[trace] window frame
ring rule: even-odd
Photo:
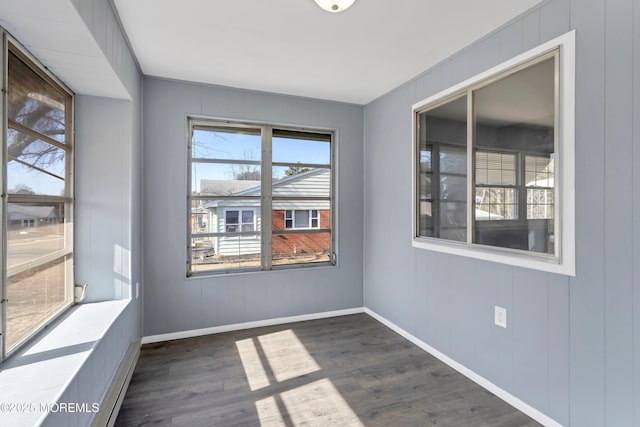
[[[575,276],[575,89],[575,30],[547,42],[417,103],[412,106],[412,207],[412,247],[566,275]],[[555,92],[554,161],[555,166],[554,203],[555,250],[553,255],[484,245],[473,243],[474,210],[475,142],[473,138],[473,91],[496,82],[509,75],[555,55],[556,60]],[[420,236],[418,206],[420,177],[419,154],[420,146],[418,127],[420,114],[449,102],[463,96],[467,96],[467,242],[459,242],[430,237]],[[519,213],[526,217],[527,211]]]
[[[0,363],[10,356],[16,353],[33,338],[61,316],[75,304],[74,293],[74,272],[75,238],[73,230],[74,212],[74,162],[75,144],[74,135],[75,93],[53,74],[15,38],[0,27],[1,46],[0,51],[0,81],[7,90],[3,91],[0,106],[2,145],[0,152],[0,161],[2,168],[0,175],[0,189],[4,195],[0,212],[2,257],[0,255]],[[65,96],[65,142],[61,143],[34,130],[24,128],[36,135],[44,137],[38,139],[65,151],[64,195],[54,195],[9,194],[7,186],[8,180],[7,168],[8,152],[8,130],[21,124],[10,124],[8,116],[9,66],[10,52],[44,82]],[[64,289],[65,301],[34,328],[18,340],[9,351],[7,347],[7,310],[8,284],[10,277],[45,266],[56,261],[62,262],[65,278]],[[27,268],[22,267],[18,270],[10,271],[7,260],[8,236],[8,207],[10,203],[21,204],[63,205],[65,214],[62,219],[64,247],[32,261]],[[35,220],[31,220],[28,227],[35,227]],[[54,220],[50,217],[46,223],[51,224]]]
[[[255,232],[256,230],[256,217],[255,210],[251,209],[242,209],[239,211],[240,223],[240,231],[243,232]],[[251,213],[251,220],[250,222],[246,222],[244,218],[244,213]],[[246,225],[251,225],[252,229],[250,230],[246,230],[244,229]]]
[[[224,229],[226,233],[231,234],[226,237],[232,238],[236,238],[240,236],[239,232],[240,233],[259,233],[256,229],[256,209],[252,208],[251,209],[235,208],[225,208]],[[228,231],[227,228],[228,224],[227,215],[230,212],[238,212],[238,223],[230,225],[236,225],[239,229],[236,231]],[[250,212],[252,215],[252,222],[243,222],[243,213]],[[249,225],[249,224],[253,226],[253,230],[247,231],[242,229],[244,225]],[[245,237],[254,238],[254,236],[243,236]],[[236,233],[239,236],[235,236]]]
[[[525,215],[527,219],[551,219],[554,217],[545,217],[529,218],[529,207],[547,206],[550,204],[539,204],[529,203],[529,191],[544,191],[545,193],[551,189],[554,193],[554,200],[552,204],[554,208],[552,211],[555,216],[555,168],[551,179],[554,179],[554,187],[544,186],[532,186],[526,185],[529,183],[524,182],[522,187],[525,192],[525,201],[524,205],[526,209]],[[524,171],[523,171],[526,180],[527,166],[527,158],[530,157],[537,158],[541,158],[537,153],[528,152],[524,154],[523,159]]]
[[[286,209],[284,212],[284,222],[285,230],[305,230],[320,229],[320,209]],[[296,227],[296,212],[301,212],[303,211],[309,212],[308,223],[306,227]],[[291,221],[292,226],[287,228],[287,221]],[[291,212],[291,218],[286,217],[288,212]],[[313,227],[313,222],[315,220],[317,221],[317,225]],[[317,212],[314,217],[313,212]]]
[[[220,196],[193,196],[192,181],[193,160],[192,162],[192,134],[194,129],[210,128],[212,131],[230,129],[244,129],[252,131],[260,130],[262,155],[259,163],[261,174],[261,185],[260,196],[252,196],[247,198],[260,200],[260,206],[254,208],[254,231],[233,233],[202,233],[198,237],[209,237],[213,234],[224,234],[231,238],[244,237],[251,238],[260,237],[260,267],[243,267],[215,270],[194,271],[192,267],[192,239],[196,236],[191,231],[191,219],[186,221],[187,238],[186,245],[186,278],[223,275],[333,266],[338,266],[337,189],[337,150],[338,130],[333,128],[307,127],[276,123],[267,124],[256,122],[204,116],[187,115],[187,218],[191,216],[192,201],[200,199],[218,198]],[[272,195],[272,167],[290,166],[326,169],[330,170],[330,190],[327,199],[330,207],[329,228],[313,228],[273,230],[272,221],[272,208],[274,200],[294,200],[298,197],[277,197]],[[272,265],[272,236],[283,234],[301,234],[309,233],[330,233],[329,261],[276,265]],[[292,163],[272,161],[272,139],[288,133],[297,134],[316,134],[320,137],[327,138],[330,145],[329,164],[325,165],[306,163]],[[260,212],[260,230],[257,229],[256,211]],[[319,198],[302,196],[299,200],[314,200]],[[220,160],[221,163],[233,163],[235,160]],[[243,198],[243,196],[227,196],[221,198]],[[318,225],[320,221],[320,210],[318,210]],[[242,208],[230,208],[242,212]]]
[[[492,219],[491,217],[479,221],[474,214],[474,220],[488,223],[504,222],[507,223],[514,223],[522,221],[521,214],[522,210],[519,201],[522,188],[522,181],[519,176],[521,171],[520,165],[520,157],[517,152],[504,149],[476,149],[474,153],[475,157],[474,166],[474,174],[477,175],[477,156],[479,153],[490,154],[497,154],[501,156],[509,155],[514,157],[514,177],[515,184],[478,184],[476,176],[473,184],[475,191],[479,188],[508,190],[509,189],[514,190],[515,198],[515,218],[510,218]],[[477,194],[473,194],[473,208],[477,210]],[[501,176],[505,169],[501,168]]]

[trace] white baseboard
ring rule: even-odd
[[[142,337],[142,344],[146,344],[227,332],[289,323],[362,313],[366,313],[381,323],[430,354],[509,404],[545,426],[554,427],[562,427],[561,424],[476,373],[442,353],[375,312],[368,308],[360,307],[349,309],[278,318],[249,322],[179,332]]]
[[[220,326],[186,331],[148,336],[142,338],[142,344],[154,343],[178,339],[189,338],[213,334],[268,326],[333,317],[362,313],[366,312],[362,306],[356,308],[317,313],[277,318],[241,323]]]
[[[364,308],[364,312],[414,344],[421,348],[452,368],[476,383],[509,404],[545,426],[554,427],[561,427],[562,425],[556,421],[501,388],[437,350],[380,315],[368,308]]]

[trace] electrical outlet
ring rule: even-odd
[[[495,306],[494,317],[494,321],[495,325],[505,328],[507,328],[507,312],[506,308]]]

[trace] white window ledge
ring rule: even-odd
[[[27,345],[16,354],[9,357],[0,367],[0,400],[2,425],[21,426],[31,426],[38,425],[48,416],[47,406],[58,402],[65,391],[112,325],[131,301],[129,299],[85,304],[72,308],[70,312]]]

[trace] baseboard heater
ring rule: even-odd
[[[113,427],[115,423],[119,411],[138,359],[140,352],[141,345],[140,341],[133,341],[130,345],[115,374],[112,382],[104,396],[103,400],[100,405],[100,411],[96,413],[90,427]]]

